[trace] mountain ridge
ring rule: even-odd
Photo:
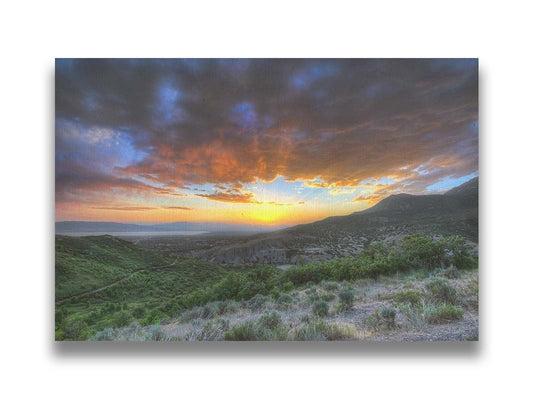
[[[401,194],[391,195],[369,209],[342,216],[332,216],[319,221],[287,228],[274,232],[255,235],[244,243],[200,252],[194,256],[222,263],[239,263],[243,262],[262,263],[294,263],[302,258],[311,261],[322,261],[330,258],[355,255],[370,243],[378,240],[396,242],[407,234],[422,233],[436,236],[451,235],[459,235],[474,243],[478,242],[478,179],[477,177],[442,194],[419,195]]]

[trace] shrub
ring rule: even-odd
[[[55,341],[61,341],[65,340],[65,337],[64,332],[60,329],[56,329],[55,332]]]
[[[405,317],[407,321],[410,326],[416,329],[421,329],[424,327],[425,323],[423,316],[421,312],[423,307],[419,306],[414,306],[404,303],[399,304],[399,308],[402,313]]]
[[[163,341],[168,340],[167,336],[163,330],[160,325],[155,325],[151,327],[150,328],[146,337],[146,341]]]
[[[326,340],[325,329],[325,323],[322,321],[310,321],[297,328],[294,334],[294,340],[299,341],[322,341]]]
[[[443,274],[446,278],[451,279],[456,279],[460,278],[461,275],[458,269],[453,265],[443,270]]]
[[[319,300],[314,302],[312,308],[313,314],[317,315],[318,316],[327,316],[329,312],[329,306],[327,302],[323,300]]]
[[[292,296],[286,293],[285,293],[281,295],[278,300],[278,304],[284,307],[288,307],[293,301],[293,300]]]
[[[323,321],[312,320],[295,329],[293,339],[299,341],[313,341],[336,340],[343,340],[355,338],[355,330],[354,326],[346,324],[326,323]]]
[[[365,319],[365,324],[372,329],[378,329],[383,326],[388,328],[392,328],[395,324],[396,310],[393,308],[388,306],[384,306],[377,310],[369,317]]]
[[[240,325],[235,325],[225,333],[225,340],[232,341],[253,341],[257,340],[256,330],[253,321],[248,321]]]
[[[304,314],[300,317],[300,321],[304,323],[309,323],[312,319],[313,317],[309,314]]]
[[[132,314],[136,319],[140,319],[144,316],[146,312],[146,308],[143,306],[137,306],[132,310]]]
[[[313,284],[314,285],[310,285],[305,291],[306,294],[309,295],[317,293],[317,289],[315,285]]]
[[[132,315],[127,311],[119,311],[113,315],[112,321],[113,327],[117,328],[125,326],[130,324],[133,320],[134,319]]]
[[[282,291],[287,292],[291,292],[294,288],[294,284],[292,282],[288,281],[284,283],[282,287]]]
[[[347,289],[343,289],[338,295],[342,309],[346,310],[350,309],[353,305],[354,299],[354,292],[351,290]]]
[[[312,292],[310,292],[307,297],[309,301],[310,302],[312,303],[319,300],[320,297],[316,291]]]
[[[407,267],[414,268],[421,268],[432,269],[440,266],[442,261],[444,258],[444,251],[440,243],[434,242],[431,237],[420,234],[415,234],[404,237],[400,246],[400,250],[403,260]]]
[[[239,303],[233,300],[227,300],[221,303],[220,312],[222,314],[231,314],[236,313],[240,310],[241,306]]]
[[[195,307],[193,308],[185,311],[181,314],[180,319],[183,322],[189,322],[191,321],[202,317],[204,311],[204,307]]]
[[[222,340],[229,325],[228,321],[221,318],[216,318],[218,319],[210,321],[204,325],[200,331],[193,331],[184,336],[187,341],[215,341]]]
[[[128,336],[128,340],[138,341],[142,339],[144,335],[142,327],[140,323],[136,321],[133,321],[124,331]]]
[[[267,311],[260,317],[259,322],[260,325],[269,329],[273,329],[277,327],[281,324],[281,315],[276,311]]]
[[[65,319],[62,325],[61,329],[64,334],[64,339],[70,340],[79,341],[87,340],[91,334],[90,329],[87,323],[80,317],[74,316]]]
[[[454,305],[448,304],[442,304],[435,306],[431,305],[426,307],[424,311],[424,317],[428,323],[442,323],[454,320],[460,320],[463,315],[463,310],[459,307]]]
[[[408,304],[412,306],[417,306],[421,304],[422,295],[419,291],[413,290],[401,290],[403,291],[399,291],[394,294],[394,299],[397,303],[401,303]]]
[[[224,307],[223,308],[223,304],[222,300],[217,302],[213,302],[207,304],[202,308],[200,317],[204,319],[209,319],[217,316],[223,313],[222,311]]]
[[[332,293],[326,293],[322,295],[321,298],[322,299],[329,302],[330,301],[334,300],[336,297],[336,295]]]
[[[395,322],[396,312],[394,308],[386,306],[382,306],[378,312],[378,316],[380,320],[384,322],[387,326],[391,327],[394,326]]]
[[[115,337],[115,333],[114,329],[110,328],[107,328],[102,331],[97,333],[94,337],[95,342],[96,341],[113,341]]]
[[[264,295],[258,294],[248,301],[248,306],[252,311],[256,311],[263,307],[266,302],[267,302],[268,298],[268,297]]]
[[[354,339],[356,331],[354,326],[349,324],[340,323],[332,323],[328,324],[325,324],[325,330],[324,332],[327,340],[331,341],[340,340]]]
[[[219,315],[230,314],[236,313],[240,308],[239,303],[234,300],[226,300],[222,301],[216,301],[211,303],[207,303],[203,308],[200,317],[206,319],[213,318]]]
[[[158,324],[158,323],[167,318],[169,318],[169,316],[160,310],[156,309],[154,309],[147,313],[145,317],[140,321],[143,326]]]
[[[435,300],[447,303],[455,304],[457,302],[458,294],[456,289],[445,279],[439,278],[430,281],[425,285],[426,289]]]
[[[475,267],[476,263],[471,254],[471,247],[466,244],[466,240],[464,238],[457,236],[452,236],[439,239],[437,243],[444,253],[445,264],[454,266],[460,269],[470,269]]]
[[[338,282],[330,281],[323,281],[321,284],[321,285],[325,290],[329,291],[336,290],[339,288],[339,284]]]

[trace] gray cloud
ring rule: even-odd
[[[422,191],[430,184],[447,176],[460,177],[477,171],[478,155],[478,81],[477,60],[380,59],[376,60],[261,60],[56,60],[56,121],[87,133],[88,139],[80,145],[83,134],[74,139],[59,129],[56,133],[56,149],[57,189],[59,198],[81,187],[96,191],[117,185],[124,190],[168,191],[193,184],[208,183],[238,185],[259,179],[272,180],[279,174],[291,179],[313,179],[318,176],[328,184],[355,186],[365,179],[393,176],[404,180],[403,189],[413,192]],[[231,198],[217,193],[202,197],[223,201],[250,201],[236,189]],[[125,150],[120,155],[122,161],[117,165],[118,154],[103,147],[106,140],[116,140]],[[425,176],[412,173],[420,165],[424,165]]]

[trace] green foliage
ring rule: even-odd
[[[292,282],[288,281],[283,284],[282,289],[285,292],[291,292],[294,288],[294,284]]]
[[[419,306],[421,303],[422,298],[422,294],[418,291],[414,290],[404,290],[400,291],[397,291],[394,295],[394,299],[397,303],[401,303],[408,304],[412,306]]]
[[[337,340],[353,339],[355,335],[355,330],[353,326],[344,324],[330,323],[326,323],[321,320],[310,320],[305,322],[294,331],[294,340],[299,341],[314,341]]]
[[[477,264],[471,254],[472,248],[466,244],[466,240],[464,238],[457,236],[451,236],[449,237],[439,239],[437,243],[438,245],[445,255],[446,265],[452,265],[460,269],[473,269]]]
[[[253,321],[248,321],[240,325],[234,325],[230,330],[226,332],[225,336],[225,340],[232,341],[252,341],[257,340],[256,329]]]
[[[320,283],[322,289],[330,291],[339,290],[339,282],[345,281],[344,286],[355,280],[371,279],[410,270],[418,271],[423,277],[436,268],[451,266],[444,275],[452,278],[456,269],[476,267],[476,262],[471,256],[471,250],[462,239],[457,237],[443,238],[436,241],[422,235],[407,236],[397,248],[380,243],[373,244],[356,256],[322,262],[297,265],[282,271],[273,266],[221,265],[193,259],[180,259],[170,266],[174,260],[135,245],[129,242],[109,236],[81,238],[56,237],[56,295],[58,300],[121,280],[120,283],[93,294],[76,297],[56,305],[56,340],[84,340],[94,332],[127,325],[134,319],[145,325],[156,325],[168,318],[198,307],[192,314],[201,313],[198,319],[207,316],[211,318],[238,311],[240,305],[235,302],[247,300],[246,305],[253,311],[261,310],[270,299],[277,300],[276,308],[288,307],[295,299],[288,294],[298,285],[309,285],[309,302],[330,301],[336,297],[333,293],[318,294],[314,285]],[[439,287],[427,287],[428,295],[440,302],[454,303],[454,289]],[[340,308],[344,310],[353,306],[353,292],[344,287],[339,294]],[[418,304],[414,298],[395,298],[398,303]],[[262,332],[262,336],[279,337],[284,333]],[[161,269],[143,269],[163,265],[170,265]]]
[[[294,334],[294,340],[299,341],[322,341],[327,340],[325,332],[326,330],[326,324],[322,321],[313,321],[306,322],[301,326],[297,328]]]
[[[281,324],[279,324],[273,328],[269,328],[261,323],[257,324],[250,320],[239,325],[235,325],[228,330],[225,334],[225,340],[232,341],[268,341],[287,340],[287,328]]]
[[[444,257],[444,253],[441,247],[438,243],[433,241],[431,237],[420,234],[413,234],[415,235],[406,236],[402,241],[400,248],[405,264],[412,268],[425,268],[432,269],[440,266]]]
[[[65,336],[63,331],[61,330],[63,329],[56,329],[55,332],[55,341],[61,341],[65,340]]]
[[[442,275],[449,279],[456,279],[460,278],[461,274],[457,268],[456,269],[455,265],[453,265],[443,270]]]
[[[141,248],[130,242],[111,236],[94,236],[77,238],[57,235],[55,243],[56,281],[56,298],[61,299],[82,292],[100,287],[124,277],[136,270],[146,267],[169,264],[169,260],[156,253]]]
[[[339,288],[339,284],[338,282],[330,281],[323,281],[325,282],[321,282],[321,285],[325,290],[330,291],[336,290]]]
[[[354,292],[348,289],[344,289],[340,291],[338,295],[341,307],[343,310],[347,310],[351,308],[353,306],[354,300]]]
[[[389,326],[393,326],[395,323],[396,312],[394,308],[386,306],[384,306],[379,309],[378,314],[379,318],[383,321]]]
[[[65,340],[82,341],[88,339],[91,333],[90,329],[88,325],[81,317],[77,316],[71,316],[63,321],[61,328]]]
[[[384,306],[377,310],[369,317],[365,321],[366,325],[373,329],[378,329],[384,327],[388,329],[393,328],[395,324],[396,312],[394,308],[388,306]]]
[[[329,302],[330,301],[334,300],[336,297],[336,295],[332,293],[326,293],[321,296],[321,299]]]
[[[278,327],[281,323],[281,315],[276,311],[265,311],[259,320],[259,324],[269,329],[273,329]]]
[[[313,303],[312,308],[313,314],[314,314],[321,317],[327,316],[329,312],[329,306],[327,302],[323,300],[318,300]]]
[[[315,286],[313,284],[313,286],[306,290],[305,292],[307,295],[307,297],[311,303],[312,302],[317,301],[319,298],[318,293]]]
[[[458,294],[456,289],[450,284],[448,280],[441,278],[436,278],[426,283],[425,287],[428,292],[433,299],[437,301],[444,302],[452,304],[456,303],[458,299]]]
[[[160,323],[163,320],[169,318],[169,316],[158,309],[154,309],[147,313],[145,317],[141,320],[140,321],[143,326],[151,325]]]
[[[112,319],[113,323],[113,327],[118,328],[118,327],[122,327],[130,324],[133,320],[133,315],[129,312],[124,310],[118,312],[114,314]]]
[[[264,295],[258,294],[248,301],[248,306],[252,311],[256,311],[263,307],[266,302],[268,301],[268,297]]]
[[[427,322],[432,323],[443,323],[455,320],[460,320],[463,315],[463,311],[460,307],[450,304],[440,304],[436,305],[429,305],[425,307],[424,312],[424,317]]]
[[[146,311],[146,307],[144,306],[137,306],[132,310],[132,314],[136,319],[140,319],[145,315]]]

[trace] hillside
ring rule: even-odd
[[[62,327],[66,338],[78,337],[79,332],[75,334],[77,324],[81,320],[93,329],[102,329],[108,326],[115,326],[134,317],[138,320],[148,323],[154,323],[173,314],[179,309],[181,297],[208,284],[216,282],[231,272],[249,271],[253,266],[237,265],[219,265],[199,260],[170,258],[155,251],[147,250],[130,242],[111,236],[70,237],[57,235],[55,246],[56,263],[55,274],[56,328]]]
[[[316,222],[297,226],[268,234],[257,235],[238,245],[224,247],[196,253],[195,256],[219,263],[294,263],[301,259],[319,261],[356,254],[373,241],[395,242],[408,234],[421,233],[437,236],[448,235],[460,235],[476,244],[478,240],[478,178],[475,178],[443,194],[431,195],[416,195],[400,194],[390,196],[369,209],[344,216],[332,217]]]
[[[57,300],[89,290],[101,287],[125,276],[138,269],[154,266],[169,264],[169,260],[156,253],[138,247],[127,241],[111,236],[99,236],[76,238],[57,235],[55,243],[55,263],[56,296]]]
[[[434,240],[430,237],[418,234],[405,237],[397,246],[385,246],[381,243],[373,244],[354,257],[297,265],[284,270],[270,266],[228,275],[214,284],[190,293],[182,299],[182,308],[176,314],[158,323],[120,321],[94,334],[90,340],[121,341],[262,341],[297,340],[440,341],[478,340],[478,282],[477,259],[472,256],[470,247],[457,236]]]

